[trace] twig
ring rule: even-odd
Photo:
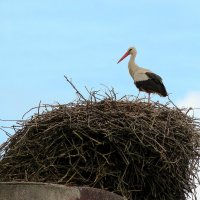
[[[87,101],[84,97],[77,89],[74,85],[67,77],[67,76],[64,75],[64,76],[67,81],[73,88],[79,96],[83,99],[85,100],[83,101]]]
[[[181,111],[181,109],[177,107],[174,103],[169,97],[169,96],[168,94],[168,99],[173,105],[175,107],[180,111]]]

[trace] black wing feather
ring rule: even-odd
[[[160,76],[154,73],[150,72],[146,72],[146,74],[149,78],[154,80],[155,82],[163,84],[162,79]]]
[[[155,82],[153,83],[157,86],[155,88],[157,93],[161,94],[160,95],[165,97],[166,95],[167,97],[167,92],[165,87],[162,81],[162,78],[158,75],[154,73],[150,72],[146,72],[146,74],[152,82]]]

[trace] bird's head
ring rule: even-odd
[[[121,58],[117,63],[121,62],[121,61],[129,55],[132,55],[135,59],[137,52],[136,48],[132,47],[130,47],[127,51]]]

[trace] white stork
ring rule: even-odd
[[[168,96],[166,89],[162,81],[162,78],[158,75],[154,73],[147,69],[139,67],[135,62],[135,58],[137,53],[137,51],[134,47],[130,47],[128,50],[122,57],[118,62],[119,63],[120,62],[129,55],[131,55],[128,65],[129,72],[134,81],[135,84],[139,91],[143,91],[147,93],[148,93],[148,103],[150,103],[150,95],[151,93],[155,93],[159,95],[164,97]]]

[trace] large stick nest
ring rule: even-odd
[[[117,100],[111,98],[100,101],[93,100],[64,105],[52,106],[46,106],[42,113],[38,113],[32,116],[31,119],[21,123],[19,130],[1,147],[0,152],[1,157],[0,164],[0,181],[33,181],[48,182],[72,185],[85,185],[109,190],[127,197],[129,199],[154,200],[185,200],[187,195],[192,194],[197,178],[197,173],[199,165],[199,141],[200,137],[199,128],[199,122],[190,117],[181,110],[175,107],[171,107],[157,103],[148,104],[140,101]]]

